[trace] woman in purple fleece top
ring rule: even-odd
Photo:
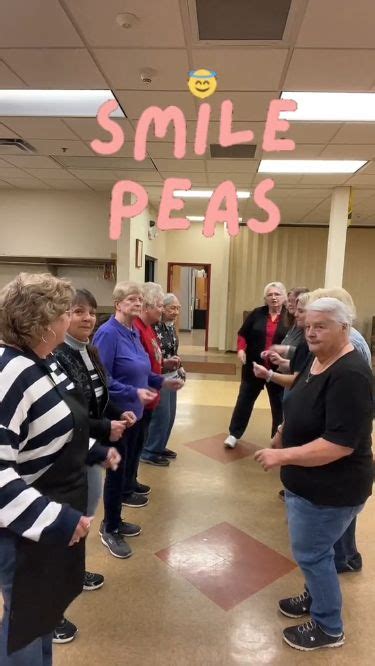
[[[180,380],[166,378],[151,371],[150,360],[140,341],[139,334],[132,324],[141,311],[143,296],[141,287],[137,283],[122,282],[117,284],[114,291],[115,315],[100,327],[94,336],[93,343],[98,348],[102,362],[108,372],[108,387],[111,400],[123,411],[133,411],[137,417],[137,423],[125,433],[123,437],[116,445],[122,457],[121,463],[116,471],[107,473],[104,488],[104,520],[101,527],[101,541],[115,557],[126,558],[132,554],[132,550],[124,540],[124,536],[135,536],[141,532],[139,526],[121,521],[121,509],[122,503],[128,506],[139,507],[148,503],[149,487],[138,483],[137,474],[140,456],[148,421],[143,415],[143,407],[154,400],[156,391],[163,385],[171,390],[178,390],[183,385]]]

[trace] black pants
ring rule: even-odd
[[[121,461],[116,471],[107,470],[104,488],[104,520],[107,532],[112,532],[119,527],[121,516],[122,502],[123,498],[131,495],[135,488],[140,456],[145,441],[152,412],[145,410],[144,415],[134,426],[125,431],[125,435],[117,442],[114,444],[121,456]]]
[[[284,388],[271,382],[267,383],[263,380],[251,375],[242,379],[238,396],[229,427],[229,433],[238,439],[241,438],[248,424],[256,400],[262,390],[266,386],[270,402],[272,417],[272,437],[275,433],[278,425],[282,423],[283,419],[282,399]]]

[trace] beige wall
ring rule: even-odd
[[[225,330],[227,299],[227,293],[229,258],[229,237],[223,226],[218,225],[215,236],[208,238],[202,235],[202,223],[192,223],[189,230],[164,232],[167,236],[167,250],[166,254],[168,262],[174,262],[206,264],[211,264],[211,286],[209,316],[209,338],[208,343],[209,347],[216,347],[220,349],[225,349]]]
[[[324,285],[326,254],[328,230],[320,228],[311,228],[281,227],[271,234],[257,235],[242,227],[239,236],[231,240],[228,300],[227,349],[235,349],[237,331],[242,322],[243,312],[263,304],[263,290],[266,283],[275,280],[280,280],[289,288],[293,286],[306,286],[313,289]],[[357,306],[358,316],[356,325],[364,334],[369,342],[372,315],[375,314],[375,305],[371,287],[375,282],[375,264],[374,260],[375,240],[375,229],[349,229],[348,233],[343,286],[351,293]]]

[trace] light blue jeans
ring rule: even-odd
[[[156,409],[152,412],[152,416],[148,432],[148,436],[142,451],[141,457],[145,459],[149,459],[155,456],[162,454],[165,449],[168,442],[175,419],[176,413],[176,405],[177,397],[176,392],[167,390],[162,388],[160,392],[160,401]]]
[[[335,554],[334,545],[343,534],[364,505],[349,507],[336,507],[317,505],[286,490],[285,495],[288,517],[288,522],[292,551],[295,559],[304,574],[306,586],[312,598],[311,616],[324,631],[333,636],[339,636],[343,631],[343,625],[341,615],[342,599],[338,576],[336,570],[334,558]]]
[[[7,654],[7,644],[9,617],[12,586],[15,569],[16,555],[16,539],[9,530],[0,529],[0,587],[2,592],[4,603],[4,612],[2,621],[0,627],[0,662],[1,666],[52,666],[52,634],[45,635],[35,640],[24,648],[15,652],[9,656]]]

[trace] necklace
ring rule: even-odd
[[[315,357],[310,367],[307,378],[306,377],[305,383],[309,383],[312,378],[313,377],[319,374],[321,374],[337,360],[343,355],[342,353],[345,348],[347,345],[346,343],[341,349],[338,354],[337,354],[332,358],[327,361],[322,365],[319,373],[314,373],[312,372],[313,368],[315,368],[317,360],[319,362],[317,358]]]

